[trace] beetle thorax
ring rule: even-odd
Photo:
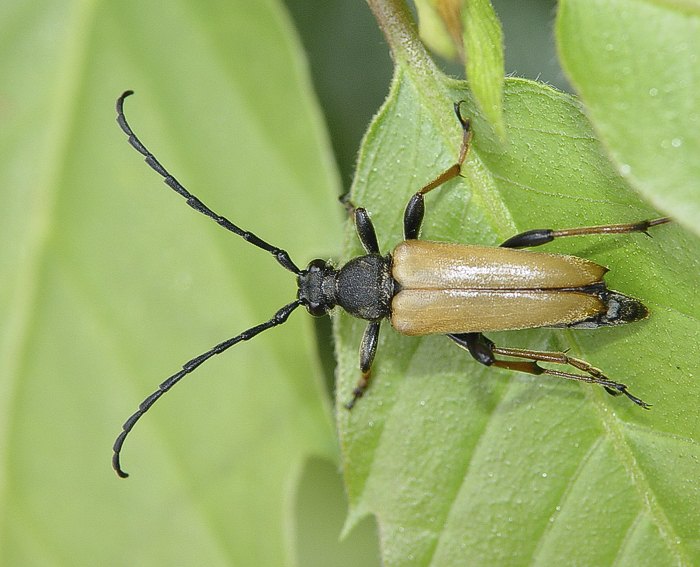
[[[391,256],[382,256],[378,254],[369,254],[352,259],[337,272],[336,296],[337,304],[354,316],[365,320],[376,321],[390,316],[391,299],[395,292],[395,283],[391,273]]]

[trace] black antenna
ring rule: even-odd
[[[116,100],[117,122],[123,131],[128,135],[130,144],[145,157],[145,161],[150,167],[164,178],[164,182],[172,189],[185,198],[189,206],[212,219],[221,226],[243,238],[248,242],[272,254],[284,268],[298,275],[302,272],[294,263],[286,251],[269,244],[251,232],[243,230],[224,217],[219,215],[211,210],[201,201],[184,188],[175,177],[170,174],[160,163],[154,155],[146,148],[133,131],[126,120],[123,108],[125,99],[133,94],[133,90],[127,90]]]
[[[247,330],[236,336],[218,344],[209,350],[185,363],[181,369],[159,385],[158,389],[145,399],[139,406],[138,410],[127,419],[114,443],[112,465],[119,477],[125,478],[129,475],[121,468],[120,454],[126,438],[137,422],[153,405],[161,397],[184,377],[192,372],[211,357],[224,351],[240,342],[249,340],[267,329],[283,324],[294,310],[304,303],[298,299],[278,310],[272,318]],[[215,213],[182,186],[160,163],[157,159],[143,144],[135,134],[127,122],[123,109],[125,99],[134,92],[129,90],[125,92],[118,98],[116,103],[117,121],[122,130],[128,135],[130,144],[145,157],[145,162],[154,170],[164,178],[164,182],[172,189],[186,199],[187,204],[197,211],[212,219],[218,224],[256,246],[272,254],[283,267],[297,275],[303,273],[293,262],[286,251],[270,245],[251,232],[243,230],[224,217]]]
[[[153,405],[157,400],[185,376],[193,371],[211,357],[224,351],[242,341],[250,340],[261,332],[284,323],[292,312],[303,303],[299,299],[281,308],[270,320],[253,327],[234,337],[220,343],[209,350],[185,363],[180,371],[171,376],[159,385],[158,389],[149,396],[140,404],[138,409],[123,425],[123,430],[116,439],[113,448],[112,465],[118,476],[124,478],[130,476],[121,468],[120,455],[125,439],[138,421]]]

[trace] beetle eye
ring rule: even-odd
[[[307,269],[309,271],[314,271],[312,272],[320,271],[326,268],[327,264],[325,260],[319,259],[314,259],[308,264]]]
[[[329,312],[326,306],[321,304],[314,304],[312,305],[306,305],[307,310],[309,314],[315,317],[320,317],[325,315]]]

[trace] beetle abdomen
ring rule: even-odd
[[[648,310],[645,305],[638,300],[634,298],[606,288],[602,288],[598,295],[603,302],[604,306],[604,310],[584,320],[572,323],[556,325],[577,328],[591,329],[603,326],[612,326],[641,320],[648,316]]]

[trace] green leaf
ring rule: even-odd
[[[564,68],[585,103],[592,122],[620,174],[654,206],[672,216],[691,230],[700,233],[700,159],[700,89],[700,3],[696,0],[678,1],[666,0],[651,2],[644,0],[562,0],[559,6],[557,22],[557,38]]]
[[[127,116],[142,139],[187,187],[215,210],[271,242],[285,247],[299,264],[335,252],[341,213],[335,199],[339,184],[298,41],[278,2],[177,2],[173,4],[41,1],[4,3],[0,9],[0,71],[5,79],[0,90],[0,185],[2,189],[0,271],[0,563],[4,565],[293,565],[293,489],[308,455],[337,458],[329,406],[316,359],[311,320],[301,308],[286,324],[211,360],[166,395],[136,427],[124,448],[123,463],[131,478],[119,481],[110,467],[111,446],[122,424],[145,396],[189,358],[267,318],[296,295],[294,276],[281,269],[274,259],[190,209],[135,152],[115,123],[114,99],[128,87],[137,91],[126,103]]]
[[[461,28],[459,17],[459,3],[454,0],[416,0],[415,5],[418,17],[420,39],[434,52],[447,59],[453,59],[457,57],[459,51],[463,52],[461,42],[457,45],[448,30],[450,24],[446,21],[445,14],[457,13],[457,17],[449,21],[455,23]]]
[[[698,450],[700,331],[695,290],[700,262],[700,243],[676,224],[656,228],[650,239],[641,234],[562,239],[545,247],[546,251],[575,254],[609,266],[608,285],[642,299],[652,312],[649,320],[616,328],[589,330],[545,330],[490,334],[497,345],[537,349],[567,349],[629,385],[631,391],[655,406],[649,412],[591,385],[490,369],[479,365],[445,337],[405,338],[383,324],[370,389],[351,412],[338,411],[338,423],[351,511],[347,528],[369,513],[377,516],[385,566],[517,565],[570,563],[584,565],[619,564],[688,565],[700,562],[696,526],[700,524],[700,454]],[[369,129],[362,148],[352,196],[355,204],[369,210],[385,253],[401,240],[403,208],[413,193],[456,160],[461,134],[451,103],[464,98],[475,129],[474,146],[460,178],[427,195],[423,239],[495,245],[522,230],[550,227],[563,228],[634,221],[657,216],[613,171],[577,100],[538,83],[512,79],[505,82],[506,144],[492,138],[486,120],[464,84],[451,82],[432,71],[423,54],[392,29],[388,35],[399,64],[390,96]],[[335,321],[338,363],[337,404],[346,403],[359,376],[357,350],[365,324],[341,312]],[[351,226],[347,226],[345,259],[362,252]]]
[[[503,89],[505,73],[503,35],[501,24],[490,0],[419,0],[416,5],[420,19],[420,36],[429,48],[444,57],[451,58],[458,54],[465,63],[465,73],[477,103],[499,137],[503,138],[504,133],[503,110]]]
[[[295,543],[298,554],[298,565],[305,567],[327,567],[330,563],[334,567],[369,567],[379,564],[379,552],[377,546],[376,523],[369,518],[348,537],[339,542],[339,536],[347,511],[347,506],[337,504],[346,502],[342,478],[335,463],[331,463],[327,460],[310,459],[306,465],[296,493],[296,508]]]
[[[500,22],[489,0],[466,0],[463,6],[463,38],[466,55],[466,73],[473,95],[485,115],[491,123],[497,134],[502,138],[504,134],[503,110],[504,60],[503,33]]]

